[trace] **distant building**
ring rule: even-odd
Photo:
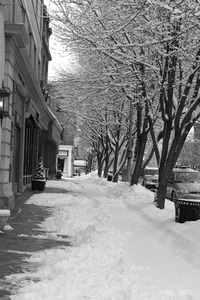
[[[48,83],[48,89],[51,95],[50,100],[50,108],[57,118],[62,127],[61,144],[59,148],[57,164],[57,168],[61,169],[66,176],[69,177],[73,176],[74,172],[78,168],[86,169],[85,163],[88,156],[90,156],[87,150],[89,148],[89,144],[82,137],[80,133],[80,128],[82,125],[80,120],[70,107],[69,104],[69,100],[67,102],[68,92],[73,93],[67,85],[61,81],[53,82],[54,81]],[[77,161],[83,161],[84,165],[77,166]],[[71,97],[74,95],[70,95]]]
[[[73,162],[75,157],[75,151],[74,142],[76,134],[76,128],[77,120],[75,115],[67,108],[66,101],[66,97],[62,90],[62,83],[56,82],[50,82],[48,85],[48,89],[50,93],[50,107],[52,111],[58,120],[62,128],[61,137],[61,143],[58,149],[57,160],[57,169],[60,169],[66,177],[72,177],[74,172]]]

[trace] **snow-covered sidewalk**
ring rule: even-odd
[[[20,274],[16,274],[7,277],[7,281],[15,282],[18,289],[15,295],[11,296],[11,300],[81,300],[85,299],[92,300],[160,300],[199,299],[200,287],[200,221],[179,224],[174,221],[174,207],[172,202],[166,200],[166,208],[162,210],[157,209],[153,204],[153,193],[140,186],[128,187],[127,183],[113,183],[97,177],[95,173],[71,179],[65,179],[58,181],[47,181],[47,188],[55,188],[54,193],[46,192],[33,195],[26,203],[52,207],[53,214],[41,224],[41,230],[47,234],[41,234],[40,238],[65,239],[70,241],[71,247],[59,247],[33,253],[27,261],[30,266],[30,271]],[[55,193],[56,188],[62,188],[63,192]]]

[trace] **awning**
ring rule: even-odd
[[[60,150],[59,148],[58,157],[61,158],[66,158],[68,155],[68,150]]]
[[[86,165],[86,161],[84,160],[74,160],[74,167],[85,167]]]

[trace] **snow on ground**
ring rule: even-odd
[[[160,210],[153,205],[153,193],[139,185],[130,187],[125,182],[113,183],[97,177],[96,172],[71,179],[65,178],[59,181],[47,181],[47,187],[54,187],[54,193],[46,193],[34,194],[26,203],[52,207],[52,216],[46,219],[41,225],[41,230],[46,230],[46,235],[41,235],[41,238],[68,239],[71,243],[71,247],[59,247],[34,253],[26,260],[32,267],[29,272],[8,276],[6,280],[14,282],[19,287],[15,295],[11,296],[11,300],[81,300],[85,299],[92,300],[160,300],[199,299],[200,285],[200,221],[179,224],[174,221],[174,207],[172,201],[166,200],[166,206],[164,210]],[[67,190],[61,194],[59,188]]]

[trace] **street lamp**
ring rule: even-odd
[[[0,116],[1,122],[2,124],[2,119],[8,116],[9,114],[9,98],[11,93],[9,89],[4,86],[3,81],[2,83],[2,88],[0,90]]]

